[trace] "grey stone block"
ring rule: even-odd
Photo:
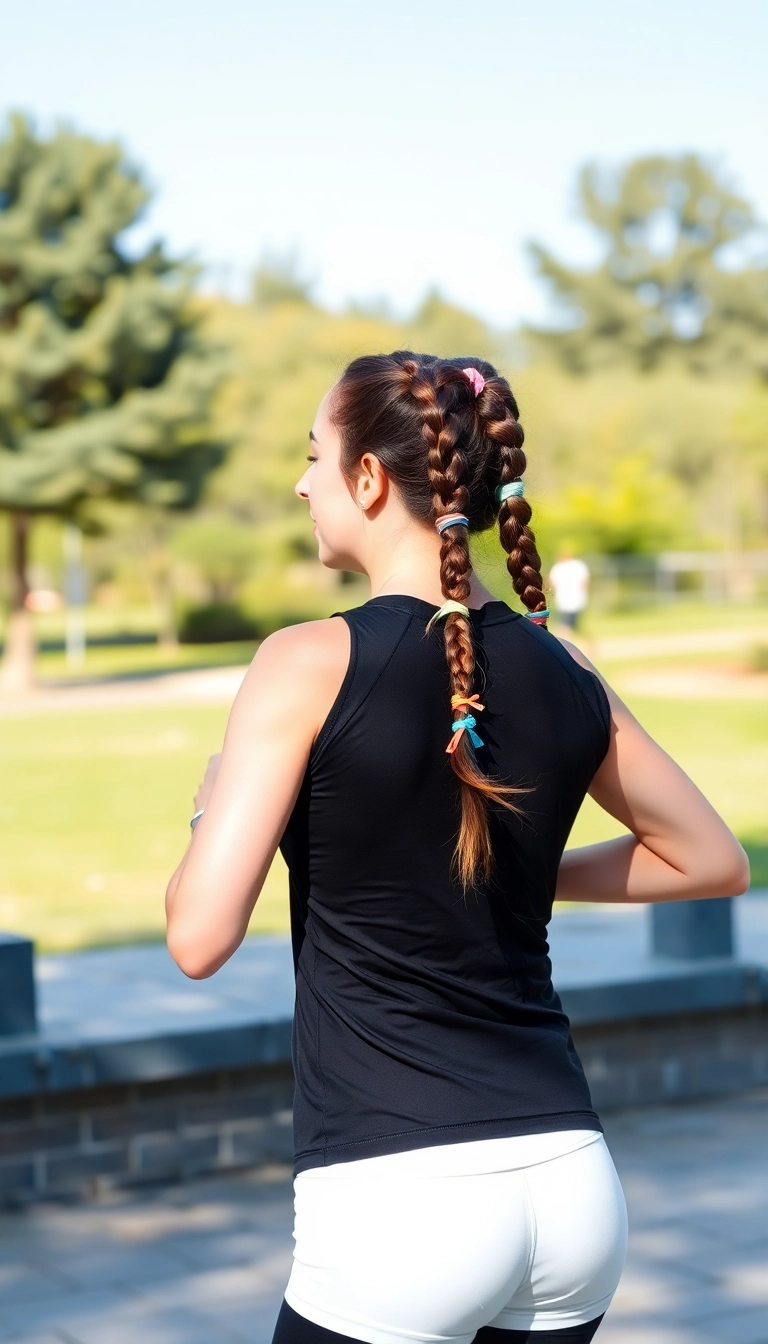
[[[33,1033],[36,1029],[36,1002],[33,963],[33,945],[31,940],[11,934],[0,933],[0,1036],[13,1036]]]
[[[137,1173],[155,1175],[168,1174],[195,1173],[210,1170],[216,1165],[219,1148],[219,1136],[215,1134],[194,1137],[177,1135],[142,1137],[133,1144],[134,1168]]]
[[[80,1137],[80,1125],[77,1117],[39,1116],[32,1121],[22,1125],[0,1126],[0,1155],[46,1150],[51,1148],[72,1147],[78,1144]]]
[[[729,898],[672,902],[656,904],[651,907],[653,950],[657,955],[690,960],[732,956],[734,951],[733,916],[733,901]]]
[[[128,1153],[126,1147],[102,1148],[90,1152],[74,1151],[60,1155],[47,1155],[45,1159],[45,1190],[52,1193],[83,1187],[100,1177],[114,1177],[128,1172]]]
[[[179,1127],[179,1105],[172,1099],[160,1099],[156,1101],[127,1102],[121,1107],[89,1111],[90,1128],[94,1142],[124,1138],[140,1133],[174,1133]]]
[[[22,1161],[0,1162],[0,1197],[21,1196],[34,1191],[35,1181],[34,1163],[30,1160]]]

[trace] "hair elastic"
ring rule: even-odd
[[[485,387],[485,380],[478,370],[472,367],[462,369],[462,371],[469,381],[473,389],[476,399]]]
[[[524,614],[526,619],[530,620],[537,624],[545,624],[550,615],[549,609],[546,608],[542,610],[534,612],[527,612]]]
[[[483,741],[474,730],[477,722],[473,714],[452,723],[452,731],[453,735],[446,749],[447,754],[453,754],[457,748],[461,739],[461,735],[465,731],[468,733],[473,746],[476,748],[484,745]]]
[[[469,521],[466,515],[459,513],[440,515],[435,521],[435,525],[440,535],[448,528],[458,525],[469,526]]]
[[[453,613],[459,614],[469,618],[469,609],[466,605],[454,600],[447,600],[430,619],[426,627],[426,633],[430,632],[435,623]]]
[[[496,498],[499,504],[512,497],[524,497],[524,484],[522,480],[516,480],[499,486],[496,491]]]
[[[468,706],[472,709],[482,711],[486,707],[479,702],[479,695],[476,693],[468,697],[457,694],[451,696],[451,708],[455,710],[462,705]]]

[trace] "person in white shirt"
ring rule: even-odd
[[[554,604],[559,618],[570,630],[576,630],[581,614],[587,606],[590,574],[587,564],[582,560],[574,556],[570,550],[562,550],[560,559],[553,566],[549,576],[554,592]]]

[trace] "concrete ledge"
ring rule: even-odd
[[[574,1026],[628,1019],[663,1018],[673,1015],[737,1008],[768,1003],[768,968],[716,959],[644,978],[620,980],[589,986],[573,986],[560,989],[563,1006]]]

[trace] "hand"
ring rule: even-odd
[[[221,762],[221,753],[216,753],[209,758],[203,780],[194,797],[194,811],[196,812],[206,807],[210,799]]]

